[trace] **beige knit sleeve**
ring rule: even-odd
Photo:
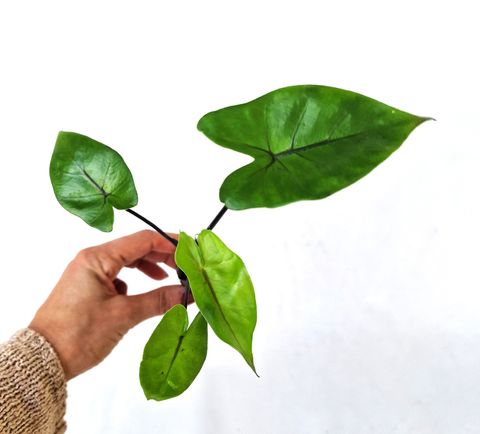
[[[30,329],[25,329],[16,333],[7,343],[0,345],[0,434],[60,434],[65,432],[66,426],[64,419],[66,404],[66,382],[62,366],[53,348],[41,335]]]

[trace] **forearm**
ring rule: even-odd
[[[65,432],[66,426],[64,421],[66,401],[66,384],[64,372],[57,355],[50,344],[41,335],[30,329],[24,329],[15,334],[7,343],[0,345],[0,434],[60,434]]]

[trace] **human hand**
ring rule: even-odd
[[[182,302],[184,290],[181,285],[165,286],[140,295],[126,296],[127,284],[116,277],[123,267],[136,268],[155,280],[162,280],[168,275],[157,263],[162,262],[175,269],[174,254],[175,247],[155,232],[146,230],[100,245],[82,250],[67,267],[59,281],[45,302],[37,312],[29,327],[44,336],[56,350],[64,369],[67,380],[71,379],[101,362],[112,350],[129,329],[148,318],[165,313],[172,306]]]

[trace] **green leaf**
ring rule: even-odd
[[[254,157],[253,162],[235,171],[226,178],[220,190],[220,199],[228,208],[237,210],[258,207],[278,207],[295,201],[319,199],[326,197],[348,186],[366,175],[400,146],[414,128],[429,118],[418,117],[396,109],[372,99],[353,92],[324,86],[302,85],[279,89],[247,103],[221,109],[207,114],[199,120],[198,129],[217,144]]]
[[[50,165],[50,176],[55,195],[60,204],[68,211],[81,218],[90,225],[100,230],[107,232],[112,230],[114,218],[113,207],[120,209],[125,209],[133,207],[137,204],[138,199],[132,175],[121,156],[114,150],[107,146],[88,137],[72,132],[59,132]]]
[[[255,371],[252,350],[252,344],[253,334],[256,323],[256,304],[254,290],[251,280],[244,264],[240,257],[233,252],[212,232],[208,230],[204,230],[199,234],[197,242],[185,233],[181,231],[175,256],[175,260],[180,269],[187,275],[196,303],[201,312],[218,337],[241,353],[248,364]]]
[[[175,305],[166,313],[146,344],[140,368],[140,382],[147,399],[152,399],[160,401],[175,397],[182,393],[189,387],[196,377],[204,363],[207,352],[207,324],[201,313],[197,315],[188,329],[188,315],[186,309],[181,305]]]

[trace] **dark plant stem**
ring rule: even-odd
[[[135,211],[131,209],[126,209],[127,212],[133,215],[151,227],[171,243],[175,246],[177,246],[178,242],[178,241],[169,235],[152,222]]]
[[[182,304],[183,304],[186,309],[188,305],[188,301],[191,289],[190,288],[189,282],[187,277],[183,271],[181,269],[177,268],[177,275],[180,281],[180,282],[184,288],[184,294]]]
[[[213,229],[217,224],[226,212],[229,209],[225,206],[223,206],[223,207],[213,220],[209,225],[207,228],[207,230],[213,230]]]
[[[191,290],[190,287],[188,280],[185,286],[184,287],[183,306],[186,308],[188,307],[188,302]]]
[[[178,241],[169,235],[152,222],[138,213],[130,209],[126,209],[127,212],[133,215],[151,227],[176,247],[178,243]],[[181,283],[184,288],[183,305],[187,309],[190,292],[190,287],[187,276],[185,275],[183,271],[177,268],[177,274]]]

